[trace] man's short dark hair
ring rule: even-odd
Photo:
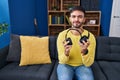
[[[70,14],[74,11],[76,10],[81,11],[85,14],[85,9],[83,7],[79,6],[75,6],[71,8],[73,9],[70,10]]]

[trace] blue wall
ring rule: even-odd
[[[35,33],[34,23],[35,11],[35,1],[33,0],[9,0],[10,15],[11,25],[11,32],[15,34],[30,35],[34,35]]]
[[[9,0],[10,13],[11,27],[12,33],[18,34],[33,35],[42,35],[40,36],[48,35],[48,30],[47,13],[47,0]],[[109,32],[110,22],[111,13],[112,5],[112,1],[114,0],[99,0],[100,4],[98,5],[100,5],[101,15],[101,35],[106,36],[108,36]],[[33,21],[35,17],[37,19],[38,27],[37,26],[39,33],[36,33],[35,27]]]
[[[113,0],[99,0],[100,2],[101,18],[101,35],[104,36],[108,36],[109,35],[110,21],[111,17],[112,5]]]
[[[9,13],[8,0],[0,0],[0,24],[3,24],[4,22],[8,24],[7,31],[8,32],[4,31],[3,33],[3,27],[2,30],[2,34],[0,36],[0,48],[2,48],[8,45],[10,41],[10,24]]]
[[[11,25],[11,32],[14,34],[31,35],[46,35],[48,34],[47,19],[47,0],[9,0],[10,13]],[[34,25],[34,18],[36,18],[38,23],[38,25],[37,29],[39,29],[38,32],[39,30],[39,34],[37,31],[36,33],[36,27]]]
[[[44,36],[47,35],[48,35],[48,19],[47,21],[48,15],[47,17],[48,13],[47,4],[47,0],[36,0],[36,15],[38,23],[39,31],[40,31],[40,35]]]

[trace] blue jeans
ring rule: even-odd
[[[89,67],[85,67],[84,65],[80,66],[72,66],[65,64],[58,64],[57,70],[58,80],[73,80],[73,76],[76,80],[94,80],[93,74],[91,68]]]

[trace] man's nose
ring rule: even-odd
[[[79,17],[75,17],[75,20],[78,21],[79,19]]]

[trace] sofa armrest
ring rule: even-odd
[[[1,68],[6,65],[7,62],[6,61],[7,53],[8,55],[9,46],[7,46],[5,47],[0,49],[0,68]]]

